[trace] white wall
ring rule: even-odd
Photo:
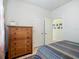
[[[79,0],[72,0],[72,1],[56,9],[52,12],[52,17],[53,21],[54,19],[59,17],[62,18],[63,18],[63,28],[64,26],[63,32],[64,38],[62,39],[67,40],[68,40],[76,42],[79,42]]]
[[[33,45],[34,47],[39,46],[43,44],[43,36],[41,40],[41,32],[43,32],[43,28],[42,24],[44,23],[42,23],[44,19],[44,17],[47,17],[45,16],[49,17],[50,12],[46,10],[39,7],[35,6],[31,4],[29,4],[26,2],[22,0],[9,0],[7,4],[8,4],[7,7],[5,15],[6,22],[9,26],[10,25],[10,21],[15,21],[17,26],[33,26]]]

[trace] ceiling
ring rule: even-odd
[[[42,8],[50,10],[50,11],[58,7],[59,7],[64,4],[69,2],[70,1],[72,0],[24,0],[27,2],[37,6]]]

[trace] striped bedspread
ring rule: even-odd
[[[37,51],[36,55],[30,57],[33,57],[30,59],[79,59],[79,44],[77,43],[76,43],[69,41],[63,40],[65,41],[62,41],[54,43],[47,45],[46,45],[39,47],[38,51]]]
[[[41,47],[40,47],[37,53],[37,55],[41,56],[41,59],[74,59],[70,57],[54,49],[48,46],[43,46]]]
[[[54,49],[60,51],[66,55],[67,55],[73,58],[74,59],[79,59],[79,43],[72,42],[70,41],[65,40],[63,41],[62,41],[50,44],[49,46]]]

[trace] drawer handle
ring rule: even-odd
[[[26,42],[29,43],[29,41]]]
[[[16,38],[13,39],[16,40]]]
[[[16,34],[15,32],[14,34]]]
[[[17,27],[16,30],[18,30]]]
[[[16,43],[13,44],[16,45]]]
[[[30,37],[27,37],[27,39],[30,39]]]
[[[29,32],[26,33],[29,34]]]
[[[16,53],[15,54],[16,56]]]
[[[29,47],[29,45],[26,46]]]

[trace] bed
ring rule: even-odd
[[[48,45],[40,46],[36,54],[27,58],[24,59],[79,59],[79,43],[71,42],[72,41],[62,40],[64,41],[55,42],[57,43],[52,43]]]

